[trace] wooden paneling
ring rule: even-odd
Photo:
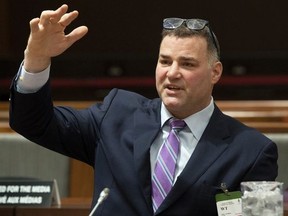
[[[90,166],[77,160],[73,159],[71,159],[70,164],[70,186],[69,193],[70,197],[92,197],[94,186],[93,168]]]
[[[247,125],[255,128],[264,133],[284,133],[288,132],[288,101],[278,101],[268,100],[266,101],[216,101],[216,103],[224,113],[233,117],[237,119]],[[10,128],[8,122],[8,103],[2,102],[0,104],[0,132],[13,132]],[[91,101],[56,101],[54,105],[59,105],[70,106],[78,109],[82,109],[87,107],[95,103]]]
[[[264,133],[288,133],[288,101],[276,101],[270,100],[268,101],[217,101],[216,103],[224,113],[233,117],[237,119],[247,125],[251,127],[255,128]]]
[[[9,103],[5,102],[0,102],[0,133],[15,132],[10,128],[9,123]]]

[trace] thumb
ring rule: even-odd
[[[67,35],[66,36],[67,39],[70,46],[77,41],[86,35],[88,31],[88,28],[85,26],[81,26],[75,29],[70,33]]]

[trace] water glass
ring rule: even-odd
[[[252,181],[248,182],[241,182],[242,202],[242,209],[243,213],[242,216],[283,216],[283,183],[274,181]]]

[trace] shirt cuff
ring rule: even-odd
[[[29,93],[33,93],[37,92],[40,88],[44,86],[47,81],[48,81],[50,72],[50,64],[46,69],[38,73],[31,73],[25,70],[23,66],[22,65],[19,73],[20,73],[16,82],[17,91],[20,93],[28,94]]]

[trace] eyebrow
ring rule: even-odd
[[[186,61],[193,61],[198,62],[198,60],[192,57],[188,57],[182,56],[178,59]]]
[[[166,59],[170,58],[168,55],[160,54],[159,57]]]
[[[198,60],[192,57],[182,56],[181,55],[178,59],[182,61],[189,61],[198,62]],[[171,57],[169,55],[161,54],[160,53],[159,57],[165,59],[170,59]]]

